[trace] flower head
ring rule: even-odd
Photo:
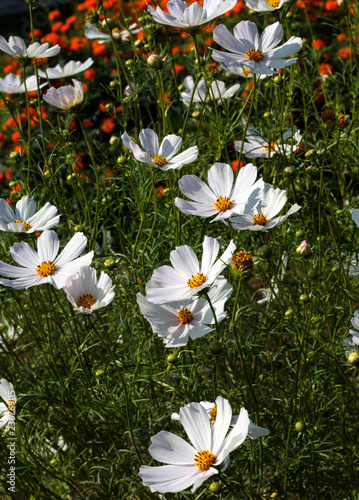
[[[52,284],[55,288],[60,289],[64,286],[66,279],[77,271],[83,266],[90,265],[94,252],[92,251],[78,258],[85,248],[87,244],[87,238],[80,232],[74,235],[62,251],[58,257],[59,239],[56,233],[50,230],[45,230],[37,240],[37,252],[26,242],[15,243],[9,250],[14,260],[23,267],[13,266],[0,261],[0,275],[16,279],[12,280],[6,279],[0,279],[0,284],[17,289],[24,289],[33,286],[48,283]]]
[[[8,43],[4,37],[0,35],[0,49],[11,56],[16,59],[29,59],[46,58],[51,57],[56,55],[61,51],[60,46],[56,44],[55,46],[49,48],[49,44],[47,43],[41,44],[37,42],[30,44],[28,48],[22,38],[15,36],[10,36]]]
[[[58,211],[56,207],[47,202],[37,213],[36,210],[36,201],[26,196],[16,203],[15,213],[4,199],[0,199],[0,231],[16,232],[17,233],[22,232],[31,233],[51,228],[58,224],[60,219],[60,215],[56,215]]]
[[[294,137],[292,134],[292,130],[289,130],[283,134],[281,140],[266,140],[255,128],[250,126],[247,131],[242,151],[244,156],[248,158],[255,158],[260,157],[269,158],[278,153],[286,156],[290,156],[300,142],[302,137],[299,131],[294,128]],[[235,150],[240,151],[242,146],[243,141],[235,141]],[[287,140],[292,139],[292,144],[283,144]]]
[[[227,435],[232,419],[232,410],[228,401],[219,396],[215,402],[217,410],[216,421],[212,427],[206,411],[200,403],[190,403],[180,409],[180,420],[192,444],[169,432],[162,431],[151,438],[152,443],[149,449],[151,456],[159,461],[168,463],[169,465],[158,467],[141,466],[139,473],[144,485],[150,487],[152,492],[169,493],[175,493],[184,490],[193,485],[192,492],[202,485],[204,481],[213,475],[218,473],[217,467],[225,461],[231,452],[241,445],[247,437],[250,423],[247,410],[242,407],[236,423]]]
[[[9,94],[15,94],[29,92],[37,90],[37,80],[35,75],[29,76],[31,77],[26,78],[26,87],[20,76],[10,73],[4,77],[6,78],[0,78],[0,91]],[[45,82],[38,87],[42,88],[48,84]]]
[[[186,2],[181,0],[171,0],[167,3],[167,7],[169,14],[165,13],[160,7],[156,7],[156,11],[153,7],[148,6],[148,11],[152,16],[156,22],[166,25],[186,29],[196,26],[200,26],[209,22],[233,8],[237,2],[237,0],[205,0],[203,6],[203,7],[196,2],[193,3],[188,7]]]
[[[245,0],[245,2],[248,8],[257,12],[269,12],[280,9],[288,0]]]
[[[199,404],[204,408],[211,423],[213,424],[216,422],[217,416],[218,411],[216,403],[214,403],[207,401],[201,401]],[[249,421],[248,435],[251,439],[255,439],[262,436],[266,436],[270,434],[269,430],[256,425]],[[233,415],[231,421],[231,427],[235,426],[238,420],[239,415]],[[180,416],[178,413],[174,413],[170,416],[173,420],[180,421]]]
[[[352,336],[352,340],[354,344],[359,345],[359,310],[355,310],[354,312],[354,316],[351,320],[352,325],[354,328],[355,329],[350,329],[349,332]]]
[[[5,402],[0,402],[0,428],[5,426],[14,418],[17,400],[16,394],[14,390],[13,384],[9,382],[5,379],[0,379],[0,398]]]
[[[184,79],[183,83],[187,91],[181,92],[181,97],[185,104],[188,104],[192,97],[192,102],[197,102],[202,103],[207,101],[205,100],[218,100],[220,103],[222,99],[227,99],[233,96],[240,88],[240,84],[236,84],[228,89],[225,86],[224,82],[217,80],[213,81],[209,87],[204,77],[200,79],[193,95],[194,82],[193,77],[188,76]]]
[[[83,64],[79,61],[70,61],[64,65],[64,68],[58,64],[53,68],[47,68],[46,72],[39,70],[38,72],[40,76],[44,78],[55,79],[72,76],[76,74],[80,73],[86,70],[92,66],[94,62],[92,58],[88,58]]]
[[[111,37],[108,33],[104,33],[100,31],[97,27],[89,23],[85,23],[85,30],[84,34],[86,38],[96,40],[100,40],[99,43],[102,44],[106,42],[111,41]],[[120,31],[118,28],[114,28],[111,33],[114,39],[121,39],[122,42],[130,40],[130,34],[137,35],[143,28],[136,28],[137,24],[134,23],[130,25],[128,30],[125,29]]]
[[[205,236],[203,244],[203,252],[201,266],[199,264],[198,259],[192,248],[187,245],[182,245],[171,252],[170,259],[173,267],[165,265],[155,270],[150,281],[150,286],[146,288],[147,296],[147,300],[155,304],[161,304],[173,301],[189,299],[205,288],[210,287],[228,263],[236,247],[232,240],[225,251],[218,260],[216,260],[219,250],[219,242],[214,238]]]
[[[259,36],[257,26],[253,23],[249,21],[242,21],[233,28],[234,37],[224,25],[219,25],[213,32],[213,37],[216,43],[230,52],[222,52],[212,48],[212,55],[213,59],[220,63],[241,65],[257,74],[271,74],[275,73],[272,68],[283,68],[296,62],[297,58],[285,59],[283,58],[291,56],[300,50],[302,45],[302,40],[297,37],[291,37],[286,43],[279,47],[275,48],[283,38],[283,29],[280,23],[278,22],[266,27],[260,38]]]
[[[64,110],[68,110],[71,108],[76,106],[82,102],[84,98],[83,88],[82,83],[74,79],[72,79],[73,85],[63,86],[56,89],[55,87],[51,87],[43,97],[43,98],[47,103]]]
[[[191,199],[197,201],[187,201],[180,198],[175,198],[175,204],[183,213],[205,217],[216,215],[213,221],[229,218],[234,214],[239,214],[248,213],[258,202],[257,198],[264,183],[261,179],[256,182],[257,172],[257,168],[250,164],[247,165],[240,170],[234,184],[233,170],[228,164],[222,163],[216,163],[208,170],[208,186],[198,177],[194,175],[185,175],[179,181],[179,186],[182,193]]]
[[[194,146],[177,155],[182,145],[182,139],[178,136],[172,134],[165,136],[161,144],[159,146],[158,136],[152,129],[144,129],[139,133],[139,138],[144,151],[125,133],[121,136],[125,147],[132,151],[136,159],[141,162],[157,167],[164,171],[172,169],[179,169],[184,165],[192,162],[196,160],[198,156],[198,147]]]
[[[107,274],[102,271],[99,280],[97,280],[96,270],[88,266],[80,267],[79,272],[67,278],[67,279],[63,289],[66,294],[68,299],[76,310],[82,313],[90,314],[94,311],[111,303],[115,295],[113,291],[112,281]]]
[[[187,345],[189,338],[194,340],[203,336],[213,330],[213,327],[209,326],[214,324],[215,322],[211,308],[207,300],[195,297],[190,299],[167,303],[162,305],[154,304],[148,301],[142,294],[137,293],[137,301],[144,317],[149,321],[154,332],[164,339],[164,343],[167,348],[177,347]],[[222,321],[226,316],[224,309],[225,303],[232,292],[232,287],[224,277],[218,277],[211,287],[208,295],[216,315],[217,322]]]
[[[282,223],[292,214],[296,212],[301,208],[299,205],[295,204],[290,208],[286,215],[275,217],[282,209],[287,202],[286,191],[279,188],[275,189],[270,185],[265,183],[263,188],[259,196],[261,200],[254,210],[247,214],[234,216],[229,220],[233,228],[237,230],[247,230],[268,232],[268,230]]]

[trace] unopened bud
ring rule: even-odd
[[[153,54],[148,57],[147,62],[148,66],[153,69],[160,69],[163,63],[163,61],[161,57],[155,54]]]
[[[309,256],[311,252],[309,246],[306,241],[307,240],[303,240],[299,246],[297,247],[296,252],[299,256],[306,257],[304,256]]]

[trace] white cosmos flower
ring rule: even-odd
[[[357,352],[357,349],[355,344],[351,338],[345,338],[342,343],[342,347],[344,351],[347,360],[352,352]]]
[[[262,436],[266,436],[270,434],[269,430],[256,425],[249,421],[248,435],[251,439],[255,439]],[[211,423],[215,423],[217,416],[217,407],[216,403],[214,403],[207,401],[201,401],[199,404],[204,408]],[[231,420],[231,424],[232,428],[238,422],[239,415],[233,415]],[[170,418],[177,421],[180,421],[180,416],[178,413],[173,413]]]
[[[195,26],[199,26],[207,23],[233,8],[237,2],[237,0],[204,0],[203,7],[196,2],[193,3],[188,7],[186,2],[181,0],[170,0],[167,4],[167,8],[170,14],[165,13],[160,7],[156,7],[155,11],[150,5],[147,10],[153,17],[156,22],[162,24],[180,28],[189,28]]]
[[[276,141],[272,140],[270,141],[264,138],[255,128],[250,126],[247,131],[242,151],[244,156],[251,158],[265,157],[269,158],[278,153],[286,156],[290,156],[299,144],[302,138],[301,134],[295,127],[293,130],[294,136],[291,129],[283,134],[282,139]],[[242,145],[242,141],[235,141],[234,145],[236,150],[240,151]],[[287,141],[292,138],[292,144],[284,144],[284,141]]]
[[[98,281],[96,270],[88,266],[85,266],[80,268],[78,272],[67,279],[63,289],[66,294],[68,299],[75,309],[82,313],[90,314],[94,311],[111,303],[115,296],[114,289],[111,278],[107,274],[102,271]]]
[[[283,29],[280,23],[278,22],[266,27],[260,38],[259,36],[257,26],[253,23],[249,21],[242,21],[233,28],[234,37],[223,24],[213,30],[213,37],[216,43],[230,52],[223,52],[212,48],[212,56],[214,60],[220,63],[241,65],[248,68],[256,74],[271,74],[275,73],[272,68],[283,68],[296,62],[298,58],[286,59],[282,59],[291,56],[299,51],[302,46],[302,39],[297,37],[291,37],[286,43],[279,47],[275,48],[283,38]]]
[[[0,428],[6,426],[11,420],[14,421],[15,409],[16,409],[17,397],[12,383],[9,382],[5,379],[0,379],[0,398],[5,402],[0,402]]]
[[[349,330],[349,333],[353,336],[352,339],[353,343],[357,345],[359,345],[359,310],[355,310],[354,312],[354,316],[351,320],[352,325],[354,328],[354,330],[352,329]]]
[[[16,203],[15,213],[4,199],[0,199],[0,231],[6,231],[19,233],[22,232],[31,233],[51,228],[58,224],[60,219],[60,215],[57,215],[57,208],[48,202],[36,213],[36,201],[26,196]]]
[[[233,96],[240,88],[240,84],[236,84],[231,87],[227,90],[223,81],[217,80],[213,81],[211,85],[209,86],[204,78],[201,78],[199,81],[193,96],[192,102],[196,102],[201,103],[211,100],[219,100],[220,103],[222,99],[227,99]],[[181,97],[185,104],[189,104],[191,100],[192,95],[194,86],[194,80],[192,76],[188,76],[184,79],[183,83],[187,91],[181,92]]]
[[[10,94],[25,93],[25,91],[29,92],[37,90],[37,80],[35,75],[30,76],[26,80],[26,91],[25,89],[25,85],[21,77],[10,73],[4,77],[6,78],[0,78],[0,92],[2,92]],[[42,88],[48,84],[46,82],[38,86]]]
[[[236,63],[225,64],[224,62],[220,64],[220,65],[223,70],[244,78],[251,79],[255,76],[257,80],[258,76],[258,75],[256,75],[249,69],[248,68],[244,68]],[[263,75],[259,75],[260,80],[267,78],[269,76],[266,74],[261,74]]]
[[[90,265],[93,257],[94,252],[92,251],[78,258],[85,248],[87,244],[87,239],[83,233],[79,232],[74,235],[62,251],[59,256],[57,256],[59,249],[59,239],[56,233],[51,230],[45,230],[37,240],[37,252],[26,242],[15,243],[9,250],[14,260],[23,267],[13,266],[0,261],[0,275],[12,278],[18,278],[13,280],[5,279],[0,279],[0,284],[17,289],[22,289],[37,285],[48,283],[52,284],[55,288],[60,289],[64,286],[66,279],[77,271],[83,266]]]
[[[249,214],[234,216],[229,220],[232,227],[237,230],[247,230],[268,232],[268,230],[282,223],[292,214],[296,212],[301,208],[299,205],[295,204],[290,208],[286,215],[275,217],[281,210],[287,202],[286,190],[275,189],[270,185],[264,182],[264,187],[261,191],[259,197],[261,201]]]
[[[85,23],[85,30],[84,34],[86,38],[96,40],[100,40],[99,43],[102,44],[106,42],[111,41],[111,37],[108,33],[104,33],[100,31],[97,27],[89,23]],[[121,39],[122,42],[130,40],[130,34],[136,35],[138,33],[143,30],[140,28],[136,28],[137,24],[135,22],[129,26],[129,30],[124,29],[120,31],[117,27],[112,30],[112,35],[114,39]]]
[[[144,151],[125,133],[121,137],[125,147],[132,151],[136,159],[141,162],[157,167],[164,171],[172,169],[179,169],[184,165],[192,162],[196,160],[198,156],[198,147],[194,146],[177,155],[182,145],[182,141],[181,137],[172,134],[165,137],[159,146],[158,135],[151,129],[144,129],[139,133],[139,138]]]
[[[41,44],[37,42],[30,44],[28,48],[22,38],[15,36],[10,36],[8,43],[4,37],[0,35],[0,49],[11,56],[16,59],[26,58],[33,59],[42,58],[46,58],[54,56],[58,54],[61,50],[58,44],[50,48],[48,43]]]
[[[47,103],[64,110],[68,110],[73,107],[76,106],[82,102],[84,98],[83,87],[82,83],[72,78],[73,85],[64,86],[58,87],[60,88],[51,87],[43,97],[43,98]]]
[[[288,0],[245,0],[246,5],[248,8],[257,12],[269,12],[280,9]]]
[[[199,264],[197,256],[191,247],[187,245],[182,245],[171,252],[170,259],[173,267],[166,265],[162,266],[154,271],[149,285],[146,289],[147,295],[147,300],[155,304],[161,304],[173,301],[182,301],[192,297],[205,288],[209,287],[219,275],[228,263],[236,247],[232,240],[225,251],[218,260],[216,260],[219,250],[219,242],[214,238],[205,236],[203,244],[203,252],[201,266]]]
[[[359,228],[359,210],[357,209],[352,209],[350,213],[351,213],[352,217],[352,219]]]
[[[202,485],[205,480],[219,472],[216,468],[226,460],[230,453],[242,444],[248,435],[249,419],[247,410],[242,407],[237,422],[227,435],[232,419],[232,410],[228,401],[219,396],[216,398],[217,414],[216,421],[212,427],[206,411],[200,403],[190,403],[180,409],[180,420],[192,445],[173,433],[162,431],[151,438],[151,444],[149,451],[153,458],[168,465],[157,467],[141,466],[139,473],[144,485],[150,487],[152,492],[169,493],[177,493],[193,485],[192,492]]]
[[[44,449],[46,453],[50,452],[54,455],[56,456],[57,455],[59,451],[66,452],[68,448],[68,447],[64,440],[62,436],[59,436],[59,437],[56,443],[56,448],[52,447],[51,444],[55,444],[47,438],[44,439],[45,444]]]
[[[46,68],[46,72],[42,71],[43,70],[38,70],[38,74],[43,78],[56,79],[72,76],[76,74],[80,73],[86,70],[93,65],[94,62],[92,58],[88,58],[83,64],[79,61],[70,61],[63,67],[58,64],[52,68]]]
[[[166,303],[162,305],[154,304],[148,301],[142,294],[137,293],[137,301],[143,315],[150,323],[153,331],[159,335],[159,337],[164,337],[164,343],[167,348],[177,347],[187,345],[189,338],[193,340],[202,337],[214,329],[207,325],[213,325],[215,322],[209,303],[203,298],[195,298],[179,301]],[[224,277],[218,277],[212,286],[208,294],[218,322],[222,321],[226,316],[224,309],[225,303],[231,294],[233,289]]]
[[[175,204],[183,213],[205,217],[216,216],[211,222],[228,218],[235,214],[242,214],[247,213],[255,207],[259,200],[258,197],[260,190],[264,185],[262,178],[256,182],[257,172],[257,168],[250,163],[240,169],[234,184],[233,183],[234,177],[232,168],[228,164],[222,163],[216,163],[208,170],[208,186],[198,177],[194,175],[185,175],[179,181],[179,187],[182,193],[189,198],[197,201],[189,201],[178,198],[175,199]]]

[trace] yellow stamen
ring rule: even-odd
[[[178,313],[178,317],[181,323],[184,324],[191,322],[193,315],[191,311],[189,309],[185,308],[181,308]]]
[[[212,466],[216,459],[216,458],[217,457],[207,450],[202,450],[196,454],[194,459],[195,463],[200,470],[202,471],[206,471]]]
[[[257,213],[253,218],[253,224],[256,225],[265,226],[267,222],[267,220],[266,216],[262,213]]]
[[[263,60],[264,59],[264,55],[262,51],[260,50],[250,49],[250,50],[246,52],[246,57],[250,60],[255,62],[259,62]]]
[[[265,145],[265,149],[267,152],[271,151],[275,151],[276,143],[275,141],[271,141],[270,143],[267,143],[266,147]]]
[[[51,275],[54,271],[55,271],[56,267],[52,261],[42,261],[41,264],[37,265],[36,271],[39,276],[44,277]]]
[[[84,307],[88,309],[90,309],[92,305],[94,305],[95,304],[97,299],[92,296],[94,295],[90,294],[82,294],[78,299],[77,303],[77,307]]]
[[[206,276],[202,273],[198,273],[198,274],[194,276],[192,275],[190,279],[188,279],[187,283],[190,288],[195,288],[202,285],[206,280]]]
[[[210,413],[210,420],[211,420],[215,421],[217,416],[217,406],[215,405],[212,409]]]
[[[19,220],[15,220],[15,223],[19,224],[23,224],[24,228],[26,231],[30,229],[31,225],[26,222],[27,221]]]
[[[267,0],[266,3],[274,8],[277,8],[279,5],[280,4],[280,0]]]
[[[233,255],[232,258],[233,267],[236,271],[237,270],[245,271],[254,269],[253,268],[253,256],[247,251],[240,251]]]
[[[154,155],[156,156],[151,156],[151,157],[157,166],[162,167],[168,164],[168,160],[160,155]]]
[[[221,212],[224,212],[230,208],[231,208],[232,204],[233,204],[230,198],[228,197],[218,197],[214,205],[217,210]]]

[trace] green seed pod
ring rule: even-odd
[[[118,80],[112,80],[109,85],[111,89],[112,88],[116,88],[119,84]]]
[[[214,354],[219,354],[222,350],[222,346],[221,342],[217,341],[212,341],[209,345],[209,347],[210,351]]]
[[[264,259],[268,259],[271,257],[272,253],[272,252],[271,248],[267,245],[262,245],[257,251],[258,258],[259,257]]]
[[[273,80],[274,84],[279,85],[281,84],[283,79],[281,75],[278,75],[274,77]]]
[[[211,493],[218,494],[220,492],[221,488],[221,483],[217,482],[213,482],[209,485],[209,489]]]
[[[317,270],[316,269],[312,269],[308,271],[307,275],[310,280],[315,280],[317,279],[319,275]]]
[[[305,428],[305,426],[304,422],[300,421],[298,421],[298,423],[297,421],[295,425],[295,429],[299,434],[299,432],[303,432]]]
[[[118,157],[116,162],[117,162],[118,165],[122,165],[122,164],[126,163],[127,159],[127,157],[123,155]]]
[[[306,304],[310,302],[310,298],[308,294],[302,294],[301,296],[300,294],[299,300],[302,304]]]
[[[177,363],[178,359],[176,354],[172,353],[167,356],[167,361],[169,364],[173,364]]]
[[[285,312],[285,317],[287,318],[291,318],[294,314],[294,310],[291,308],[289,309]]]
[[[95,377],[99,379],[100,378],[105,374],[105,371],[102,369],[100,369],[95,372]]]
[[[135,62],[133,59],[128,59],[125,63],[126,67],[130,68],[134,66]]]

